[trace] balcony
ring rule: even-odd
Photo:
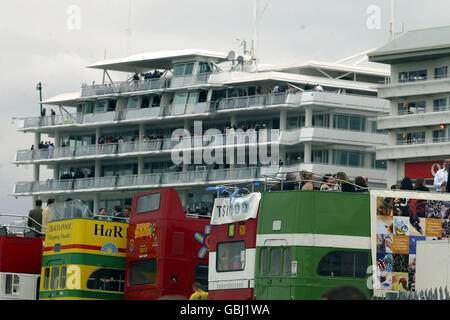
[[[389,98],[410,96],[423,95],[436,94],[450,91],[450,76],[442,76],[444,77],[432,78],[428,78],[424,77],[420,79],[401,81],[394,83],[385,84],[378,87],[379,97],[382,98]]]
[[[446,123],[446,119],[450,118],[450,110],[446,110],[447,109],[444,107],[436,109],[431,112],[408,114],[394,115],[383,117],[377,117],[377,127],[381,130],[403,128],[419,127],[430,126],[434,126]]]
[[[19,125],[19,130],[37,130],[41,128],[53,128],[57,126],[72,127],[80,127],[92,125],[93,126],[117,122],[136,122],[171,117],[190,116],[200,114],[208,114],[210,111],[210,103],[203,102],[189,105],[173,105],[165,107],[157,107],[138,109],[129,109],[107,112],[83,114],[68,114],[64,115],[28,118],[20,120]]]
[[[223,183],[228,182],[236,183],[253,181],[258,178],[258,167],[247,167],[242,168],[218,170],[177,172],[160,173],[137,175],[100,177],[96,178],[61,180],[52,180],[33,182],[19,182],[14,185],[14,195],[19,196],[54,194],[62,194],[101,191],[130,190],[165,187],[171,186],[176,187]]]
[[[450,147],[450,139],[446,138],[437,138],[431,139],[428,138],[424,139],[419,139],[408,141],[400,141],[396,144],[387,146],[377,147],[376,154],[376,159],[386,159],[388,160],[421,157],[432,157],[434,156],[441,157],[443,150],[448,150]]]
[[[291,145],[306,142],[321,142],[329,144],[342,144],[360,146],[367,146],[384,145],[388,143],[388,136],[385,134],[380,134],[368,132],[337,129],[330,128],[312,127],[308,128],[303,128],[293,129],[281,132],[280,144]]]
[[[211,73],[202,73],[193,75],[161,78],[147,79],[135,81],[108,83],[110,84],[92,85],[83,85],[81,91],[81,97],[90,97],[108,95],[146,91],[176,88],[189,87],[208,83]]]
[[[155,154],[168,153],[176,150],[180,151],[185,150],[208,147],[211,143],[211,137],[205,136],[192,136],[190,142],[189,146],[180,144],[180,139],[174,139],[170,138],[136,142],[125,142],[110,144],[87,145],[75,147],[71,146],[46,149],[28,150],[21,150],[17,151],[14,163],[19,164],[44,163],[64,161],[70,161],[97,158],[116,158],[130,156],[135,156],[145,154]],[[257,140],[246,139],[246,133],[236,134],[233,140],[226,134],[219,136],[219,141],[214,141],[214,148],[223,148],[231,146],[244,146],[251,143],[257,143]],[[267,135],[264,143],[279,142],[279,130],[273,130],[272,133]]]

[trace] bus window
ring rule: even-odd
[[[48,290],[49,286],[50,272],[50,268],[46,268],[44,272],[44,279],[43,288],[44,290]]]
[[[266,275],[268,270],[268,250],[267,248],[263,248],[261,249],[260,258],[260,274],[262,275]]]
[[[270,274],[273,275],[279,275],[281,270],[281,248],[273,248],[271,249],[270,266]]]
[[[154,194],[150,194],[138,197],[136,207],[136,213],[138,214],[146,212],[154,211],[158,210],[160,206],[160,201],[161,195],[160,193],[156,193]]]
[[[20,283],[20,279],[19,275],[13,274],[6,274],[5,277],[5,294],[8,295],[19,295]]]
[[[108,291],[123,292],[124,290],[124,270],[108,269],[98,269],[89,276],[87,284],[87,288],[91,290],[97,290]]]
[[[217,257],[216,268],[217,272],[235,271],[239,271],[244,270],[245,266],[245,241],[235,241],[233,242],[225,242],[217,244]]]
[[[130,265],[130,284],[131,286],[147,284],[155,283],[157,276],[157,264],[156,259],[151,259],[151,260],[135,262]]]
[[[196,267],[195,272],[194,281],[200,283],[203,289],[203,290],[207,291],[208,285],[208,264],[198,264]]]
[[[323,276],[341,277],[362,278],[366,277],[366,275],[368,264],[368,252],[346,251],[333,251],[324,256],[319,263],[317,271],[318,275]]]
[[[60,285],[60,289],[65,289],[66,284],[66,280],[67,268],[68,267],[65,266],[61,267],[61,272]]]
[[[291,252],[291,248],[285,248],[284,251],[283,271],[284,276],[285,275],[289,275],[291,274],[292,256]]]
[[[59,272],[60,268],[58,267],[53,267],[51,273],[51,278],[50,289],[55,290],[58,288],[59,276]]]

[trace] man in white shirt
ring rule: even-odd
[[[446,188],[447,180],[448,176],[448,172],[450,165],[450,158],[445,158],[444,161],[444,167],[436,172],[434,179],[434,186],[438,192],[445,192]]]

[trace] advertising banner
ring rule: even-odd
[[[380,296],[390,291],[414,291],[416,280],[416,242],[424,240],[450,239],[450,194],[444,193],[401,191],[392,191],[374,190],[370,192],[372,257],[373,265],[374,295]]]
[[[253,218],[254,220],[257,216],[261,194],[259,193],[252,193],[247,195],[239,197],[227,198],[216,198],[214,203],[211,220],[211,225],[217,225],[226,224],[239,221],[244,221]]]

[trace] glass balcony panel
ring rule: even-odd
[[[83,124],[90,123],[110,122],[115,120],[116,115],[116,111],[111,111],[113,112],[95,113],[89,114],[85,114],[83,118]]]
[[[15,188],[14,193],[25,193],[32,192],[33,190],[33,182],[18,182],[15,184]]]
[[[138,176],[137,179],[137,184],[140,185],[159,185],[161,180],[161,174],[145,174],[147,175]]]
[[[18,152],[17,150],[16,161],[26,161],[33,160],[34,158],[34,150],[19,150]]]
[[[132,186],[133,186],[136,184],[137,176],[135,175],[130,175],[128,176],[121,176],[117,177],[117,187]]]
[[[74,189],[89,189],[94,187],[95,185],[95,183],[94,178],[89,178],[87,179],[75,179],[74,182]]]
[[[121,142],[123,143],[118,143],[117,147],[118,153],[127,153],[139,151],[135,142]]]
[[[117,144],[101,144],[99,145],[98,146],[97,153],[100,154],[115,154],[117,150]]]
[[[111,176],[109,177],[102,177],[94,178],[95,186],[95,188],[108,188],[115,187],[116,185],[116,176]]]

